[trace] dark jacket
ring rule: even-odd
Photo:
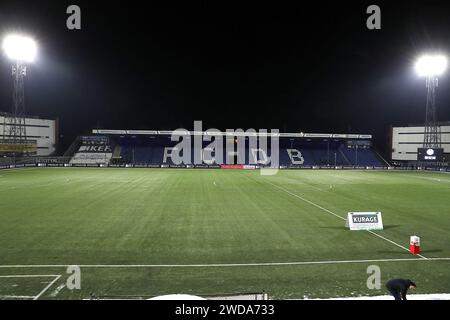
[[[402,299],[406,301],[406,295],[407,291],[411,285],[415,286],[414,282],[408,279],[393,279],[389,281],[386,284],[387,289],[389,290],[391,294],[400,294]]]

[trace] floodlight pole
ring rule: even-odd
[[[438,77],[434,76],[428,76],[426,79],[427,96],[426,107],[425,130],[424,135],[424,139],[423,148],[441,148],[441,131],[436,119],[436,105],[435,100],[436,94],[436,90],[438,86]]]
[[[3,136],[3,140],[13,145],[14,150],[21,145],[24,146],[20,148],[23,152],[21,153],[27,153],[27,149],[26,147],[27,141],[25,119],[25,107],[24,84],[26,73],[26,67],[21,61],[16,61],[12,67],[13,85],[13,97],[12,111],[9,117],[5,116],[5,120]],[[14,155],[16,155],[16,151],[14,151]]]

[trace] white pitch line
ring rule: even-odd
[[[0,275],[0,278],[24,278],[41,277],[56,277],[60,275]]]
[[[329,213],[338,218],[345,221],[346,219],[335,213],[313,202],[298,195],[293,193],[286,189],[270,182],[266,181],[269,184],[289,194],[302,200],[303,201],[308,203],[328,213]],[[370,233],[376,236],[397,246],[398,247],[403,249],[409,252],[410,250],[407,248],[393,241],[374,232],[370,230],[366,230]],[[423,259],[429,259],[424,256],[419,254],[417,255]]]
[[[412,258],[375,259],[349,260],[335,260],[313,261],[287,262],[248,263],[208,264],[130,264],[126,265],[104,264],[76,265],[81,268],[179,268],[187,268],[192,267],[196,268],[217,267],[242,267],[265,266],[278,266],[301,265],[316,265],[358,263],[389,262],[401,262],[416,261],[421,262],[444,261],[450,261],[450,257],[444,257],[440,258],[430,258],[426,259]],[[11,268],[65,268],[74,264],[59,264],[57,265],[0,265],[0,268],[6,269]]]
[[[268,181],[265,181],[269,184],[289,194],[302,200],[303,201],[308,203],[318,208],[335,216],[336,217],[345,221],[346,219],[335,213],[315,203],[296,194],[295,194],[284,188],[274,184]]]
[[[57,275],[54,280],[49,283],[38,295],[33,298],[33,300],[35,300],[39,299],[39,297],[43,295],[56,281],[61,277],[61,275]]]
[[[395,245],[409,252],[410,250],[405,247],[398,244],[393,241],[378,234],[370,230],[366,230],[370,233],[378,237]],[[420,254],[416,254],[423,259],[430,259]]]
[[[1,297],[0,295],[0,299],[31,299],[35,297],[33,296],[23,296],[7,295],[2,295]]]

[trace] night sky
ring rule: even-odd
[[[27,114],[48,118],[60,118],[62,150],[71,143],[76,135],[87,133],[93,128],[124,129],[192,129],[193,120],[203,120],[204,129],[275,128],[282,132],[371,133],[379,150],[387,150],[389,126],[424,122],[426,93],[424,81],[415,75],[413,64],[419,54],[430,51],[450,52],[450,6],[444,1],[388,1],[384,2],[342,1],[316,2],[314,6],[303,1],[281,2],[251,2],[244,6],[241,1],[193,1],[175,2],[129,1],[117,3],[112,1],[0,1],[0,36],[14,30],[32,35],[39,43],[39,57],[30,67],[26,81],[26,104]],[[10,111],[12,85],[9,62],[2,53],[0,60],[0,111]],[[450,82],[447,75],[440,78],[438,97],[438,118],[442,121],[450,120]],[[80,5],[82,14],[82,30],[71,31],[66,28],[66,7],[71,4]],[[366,7],[374,3],[381,7],[382,30],[366,29]]]

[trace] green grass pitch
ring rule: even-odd
[[[418,284],[417,293],[450,293],[450,260],[429,258],[450,258],[450,175],[436,173],[328,170],[284,170],[273,176],[263,176],[256,170],[58,168],[33,168],[0,171],[0,298],[83,299],[93,293],[97,296],[148,297],[165,294],[180,293],[210,295],[266,291],[271,298],[316,298],[386,294],[383,283],[392,277],[409,277]],[[365,231],[350,231],[345,228],[345,222],[331,213],[344,217],[350,211],[382,211],[385,230],[374,232],[383,238]],[[66,265],[81,265],[81,289],[68,290]],[[366,287],[368,265],[377,265],[381,268],[382,288],[373,290]],[[412,255],[401,247],[409,247],[410,235],[420,235],[422,242],[423,258]]]

